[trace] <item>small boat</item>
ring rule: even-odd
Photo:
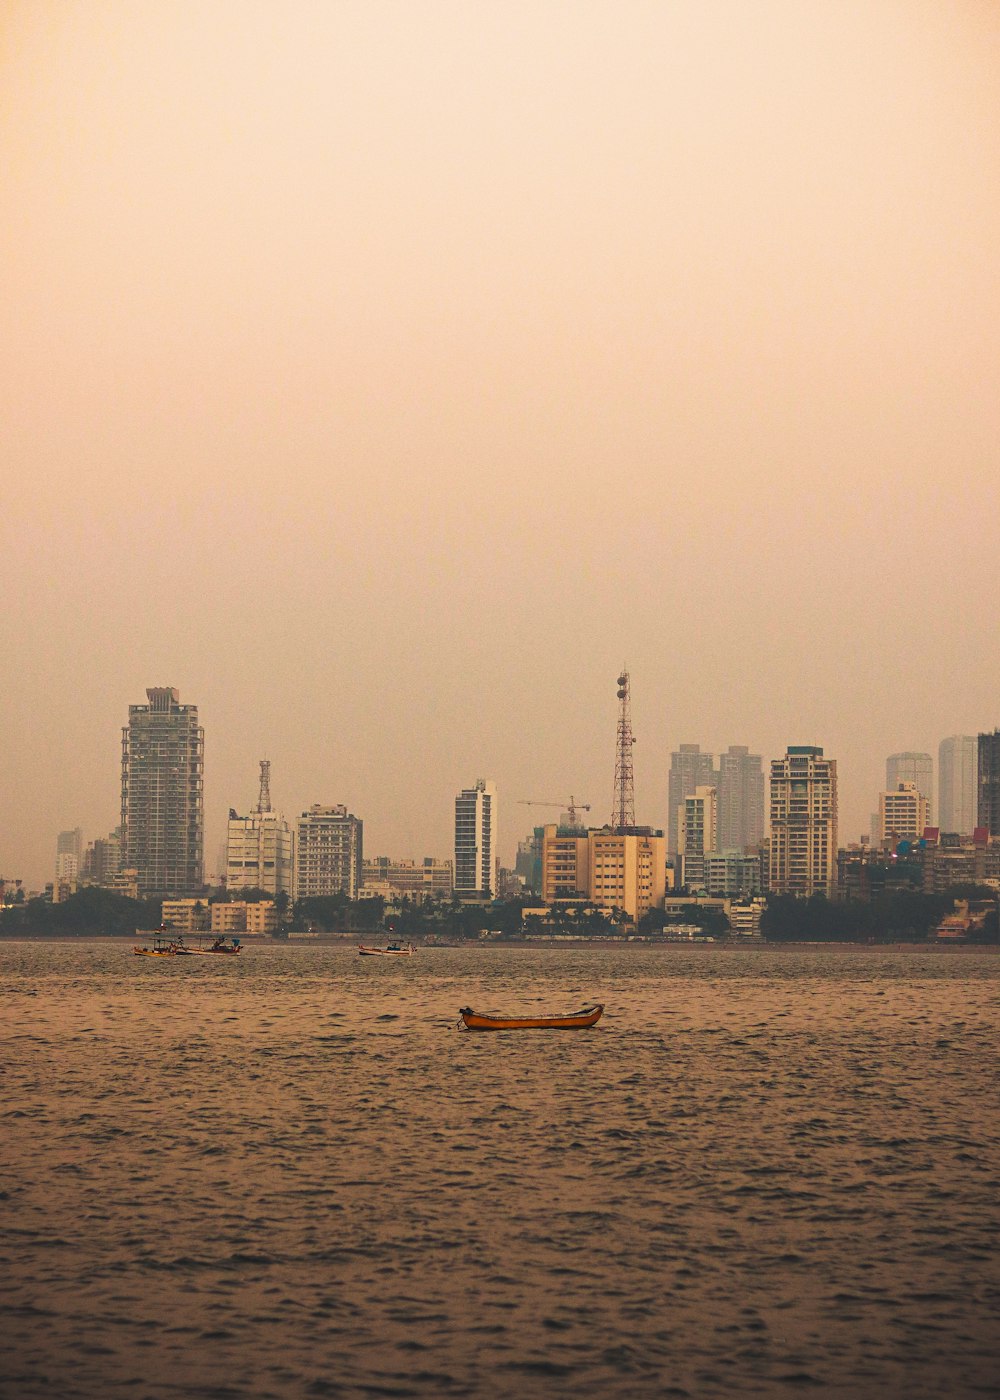
[[[158,957],[172,957],[187,954],[191,951],[182,944],[164,935],[153,935],[152,946],[133,946],[133,954],[137,956]]]
[[[576,1013],[567,1015],[532,1017],[501,1017],[476,1013],[470,1007],[460,1008],[461,1023],[468,1030],[494,1031],[532,1029],[582,1029],[594,1026],[603,1013],[604,1004],[595,1004]]]
[[[378,947],[359,945],[358,950],[360,956],[412,956],[416,950],[412,943],[404,944],[393,942],[384,947]]]
[[[233,937],[228,944],[223,937],[217,937],[208,948],[200,947],[191,951],[201,955],[212,955],[217,954],[233,956],[240,953],[243,946],[239,938]]]

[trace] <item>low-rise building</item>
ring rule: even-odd
[[[274,901],[261,900],[254,902],[237,901],[213,903],[211,907],[211,930],[214,934],[229,935],[244,933],[266,935],[273,934],[277,927],[277,913]]]
[[[203,900],[195,898],[163,899],[161,910],[161,922],[166,927],[182,933],[204,932],[209,930],[211,917],[210,906]]]

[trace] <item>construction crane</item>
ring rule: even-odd
[[[561,802],[536,800],[520,800],[518,805],[526,805],[556,807],[567,812],[570,825],[574,827],[578,826],[577,817],[577,812],[588,812],[592,809],[590,804],[578,803],[572,795],[568,802],[562,801]]]

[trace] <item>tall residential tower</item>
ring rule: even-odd
[[[166,687],[147,688],[147,704],[129,706],[129,723],[122,730],[121,794],[122,866],[137,871],[137,886],[141,896],[180,896],[198,893],[203,883],[203,787],[204,731],[199,724],[197,706],[180,704],[178,690]]]
[[[499,883],[498,822],[497,790],[493,783],[480,778],[473,788],[464,790],[455,798],[455,892],[458,897],[491,899],[496,897]]]
[[[770,888],[772,893],[808,896],[818,893],[832,895],[837,875],[837,761],[824,758],[822,748],[811,746],[789,746],[784,757],[771,762],[770,806],[771,824],[770,853]]]
[[[938,825],[943,832],[970,835],[977,824],[977,741],[974,735],[956,735],[943,739],[939,746],[938,773],[939,794],[938,809]]]

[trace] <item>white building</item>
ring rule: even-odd
[[[298,818],[295,845],[295,898],[299,899],[343,893],[352,900],[357,899],[362,882],[363,822],[350,814],[344,805],[326,806],[315,804]]]
[[[294,881],[294,834],[289,824],[280,813],[272,811],[256,811],[241,817],[231,808],[227,830],[227,850],[225,876],[227,889],[237,891],[241,889],[261,889],[273,895],[283,892],[291,894]]]
[[[464,790],[455,798],[455,861],[454,868],[455,892],[459,897],[491,899],[497,897],[499,886],[498,814],[497,790],[494,783],[479,779],[473,788]]]
[[[714,785],[718,778],[712,753],[702,753],[699,744],[682,743],[671,755],[671,765],[668,778],[668,817],[666,834],[670,855],[677,855],[678,849],[679,822],[685,796],[695,793],[696,787]]]
[[[939,786],[938,825],[943,832],[971,835],[977,824],[977,740],[975,736],[957,735],[943,739],[939,746],[938,782]]]
[[[930,804],[914,782],[901,781],[894,791],[880,793],[879,798],[879,844],[893,846],[901,840],[914,841],[923,836],[925,828],[929,825]]]
[[[678,815],[677,852],[681,859],[682,882],[690,887],[701,887],[704,883],[704,859],[707,854],[716,850],[717,836],[717,789],[713,786],[698,786],[694,792],[684,797]]]
[[[889,755],[886,762],[886,792],[895,793],[902,782],[913,783],[928,803],[928,817],[931,809],[933,794],[933,761],[930,754],[918,752],[903,752]]]
[[[835,760],[824,758],[823,749],[815,746],[789,746],[784,757],[771,762],[770,789],[770,820],[769,885],[772,893],[809,896],[815,893],[833,895],[837,873],[837,766]]]

